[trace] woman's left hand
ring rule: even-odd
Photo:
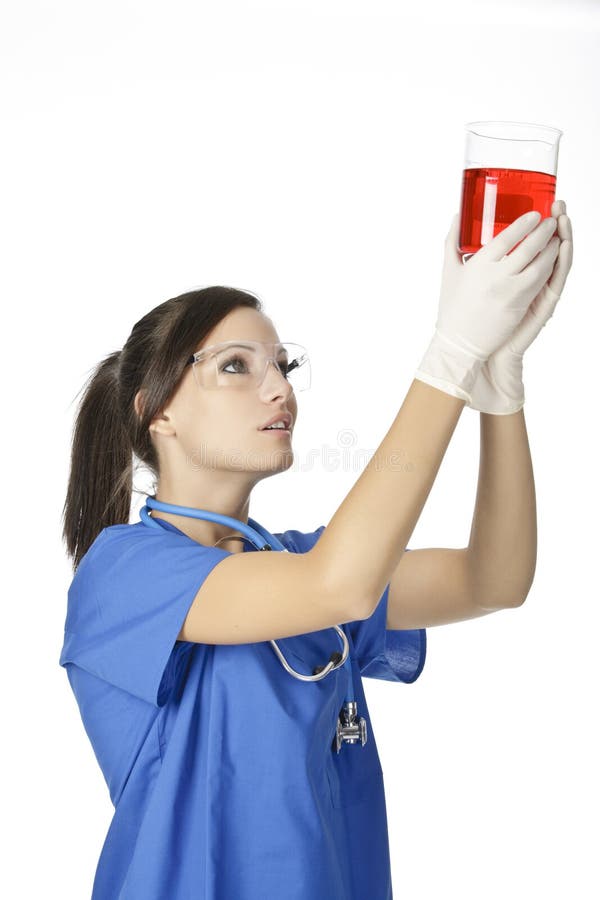
[[[561,243],[552,274],[530,305],[524,317],[506,343],[493,353],[481,368],[471,393],[471,401],[466,405],[485,414],[505,415],[519,411],[524,405],[525,400],[523,380],[523,355],[552,315],[563,290],[572,262],[572,229],[570,220],[566,213],[565,201],[554,201],[550,215],[557,217],[557,230]]]

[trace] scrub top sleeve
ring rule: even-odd
[[[164,706],[170,691],[168,664],[174,650],[192,642],[175,642],[197,592],[212,569],[231,553],[221,548],[204,547],[186,536],[165,531],[160,532],[143,525],[134,529],[130,526],[112,526],[103,530],[80,563],[69,590],[64,643],[59,665],[71,662],[101,679],[157,707]]]
[[[348,623],[346,627],[352,638],[361,675],[382,680],[409,683],[413,683],[419,676],[424,666],[426,655],[426,629],[386,629],[389,588],[388,584],[374,612],[369,618]]]
[[[361,675],[382,680],[411,683],[419,677],[424,666],[426,654],[426,629],[386,629],[389,588],[388,584],[373,614],[367,619],[344,623],[344,627],[352,640]],[[323,525],[308,534],[293,529],[277,535],[285,545],[296,552],[306,552],[314,546],[327,526]],[[408,547],[405,552],[410,552]]]

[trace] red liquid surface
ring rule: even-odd
[[[556,177],[547,173],[515,169],[493,168],[473,168],[463,170],[462,198],[458,249],[463,254],[475,253],[498,233],[526,212],[538,210],[544,219],[550,216],[552,204],[555,199]]]

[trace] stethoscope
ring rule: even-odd
[[[305,682],[320,681],[333,671],[341,666],[345,666],[348,676],[348,692],[337,723],[335,740],[336,750],[339,754],[343,742],[356,743],[359,739],[363,747],[367,739],[367,724],[365,719],[357,716],[357,704],[353,697],[355,693],[349,651],[348,639],[342,628],[334,624],[334,628],[342,643],[342,653],[333,652],[328,663],[324,666],[316,666],[312,675],[305,675],[294,670],[288,663],[275,640],[269,640],[284,669],[295,678]],[[156,509],[164,512],[206,520],[225,525],[243,533],[243,540],[248,540],[257,550],[289,552],[278,539],[249,516],[247,525],[231,517],[204,510],[162,502],[152,496],[146,498],[146,504],[140,509],[140,519],[147,526],[164,531],[163,526],[150,516],[149,509]]]

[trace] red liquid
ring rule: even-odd
[[[515,169],[495,168],[472,168],[463,170],[462,198],[458,249],[463,254],[475,253],[498,233],[522,215],[532,210],[540,211],[542,218],[550,217],[556,189],[556,176],[541,172]]]

